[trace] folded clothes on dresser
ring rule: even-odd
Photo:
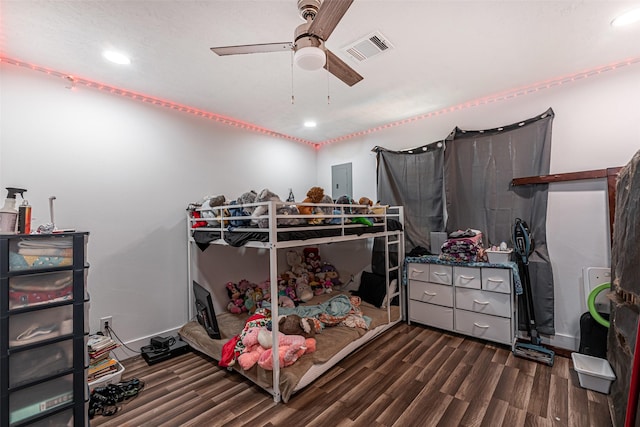
[[[454,261],[467,262],[473,262],[485,260],[482,238],[482,232],[477,230],[468,229],[464,231],[460,230],[450,233],[449,237],[443,244],[441,248],[441,257]]]

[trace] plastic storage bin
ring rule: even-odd
[[[502,264],[511,261],[511,256],[514,249],[509,249],[505,251],[496,250],[498,251],[492,250],[486,250],[487,255],[489,263],[498,264]]]
[[[574,368],[578,374],[580,385],[581,387],[593,390],[605,394],[609,393],[611,383],[616,379],[615,375],[608,361],[604,359],[579,353],[572,353],[572,357]]]
[[[88,382],[89,389],[92,390],[98,387],[102,387],[106,386],[110,384],[116,384],[120,382],[123,373],[125,369],[118,361],[117,363],[118,369],[114,372],[110,374],[104,376],[92,382]]]

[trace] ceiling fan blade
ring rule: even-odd
[[[330,51],[326,49],[326,63],[324,67],[328,71],[349,86],[352,86],[364,79],[363,77],[338,57]]]
[[[271,43],[261,44],[241,45],[233,46],[213,47],[209,49],[219,56],[240,54],[263,53],[285,51],[293,49],[293,43],[289,42],[282,42],[280,43]]]
[[[353,0],[324,0],[317,14],[313,20],[308,30],[309,33],[316,36],[325,41],[326,41],[346,12],[353,2]]]

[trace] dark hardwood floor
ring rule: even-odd
[[[287,404],[275,404],[271,396],[239,374],[219,368],[213,360],[195,351],[148,367],[141,356],[126,360],[123,380],[135,377],[145,382],[145,388],[137,397],[125,402],[113,416],[96,415],[91,421],[91,426],[270,426],[579,426],[607,427],[612,425],[606,395],[581,388],[570,358],[557,356],[553,367],[514,357],[509,348],[413,325],[401,324],[348,357],[303,390],[293,396]]]

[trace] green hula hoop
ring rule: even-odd
[[[610,288],[610,283],[603,283],[594,288],[589,294],[588,299],[588,308],[590,313],[594,319],[600,324],[608,328],[610,327],[610,322],[602,317],[595,307],[595,300],[598,294],[604,290]]]

